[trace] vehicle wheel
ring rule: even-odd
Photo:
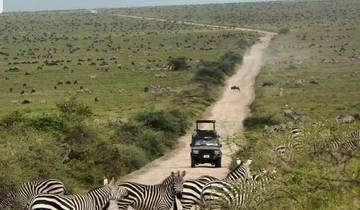
[[[221,168],[221,159],[219,159],[215,161],[215,167],[217,168]]]
[[[191,168],[194,168],[195,167],[195,163],[193,159],[191,159]]]

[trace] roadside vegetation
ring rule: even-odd
[[[242,147],[233,157],[242,159],[253,158],[252,171],[258,174],[264,169],[277,171],[277,178],[248,205],[243,209],[359,209],[360,179],[359,137],[352,137],[350,133],[360,129],[360,75],[359,71],[360,59],[359,31],[360,17],[360,2],[354,0],[316,1],[249,3],[215,5],[156,7],[137,10],[115,10],[124,14],[188,21],[265,29],[280,33],[271,43],[266,56],[266,63],[256,82],[256,100],[251,107],[253,115],[244,121],[245,131],[243,141],[237,143]],[[353,141],[357,148],[352,151],[344,150],[345,141]],[[291,138],[293,129],[301,129],[299,138]]]
[[[171,22],[162,23],[116,17],[111,14],[99,14],[55,12],[56,13],[17,13],[0,17],[0,99],[0,164],[2,168],[0,172],[0,198],[13,187],[27,181],[45,178],[57,178],[63,180],[71,191],[79,192],[102,183],[104,177],[119,177],[127,174],[162,156],[176,145],[178,137],[183,135],[194,119],[200,116],[206,107],[216,100],[225,79],[233,73],[236,65],[240,63],[246,48],[256,41],[258,34],[227,30],[216,30],[175,24]],[[211,80],[202,79],[204,70],[208,73]],[[212,68],[210,63],[222,68]],[[240,48],[239,42],[244,43]]]

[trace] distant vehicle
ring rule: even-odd
[[[218,134],[215,128],[216,120],[197,120],[196,123],[196,127],[193,132],[190,146],[191,148],[191,167],[194,168],[197,164],[209,163],[213,165],[217,168],[220,168],[221,166],[222,153],[220,149],[222,146],[219,141],[220,136]],[[199,126],[201,124],[212,124],[212,130],[201,130]]]
[[[232,85],[231,90],[236,90],[240,91],[240,87],[238,86],[233,86]]]

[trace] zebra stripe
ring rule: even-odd
[[[356,139],[360,139],[360,130],[356,130],[351,133],[351,137]]]
[[[180,200],[182,205],[182,209],[186,210],[190,210],[194,205],[199,205],[201,200],[201,193],[203,189],[209,182],[218,180],[217,178],[210,176],[201,176],[200,178],[185,181],[184,183],[183,196]],[[223,180],[230,181],[234,181],[238,179],[246,179],[251,177],[250,168],[251,160],[244,161],[238,160],[237,165]],[[178,209],[177,204],[174,209]]]
[[[240,179],[246,179],[251,178],[250,165],[252,162],[252,160],[250,159],[246,161],[237,160],[237,166],[229,173],[228,174],[223,180],[226,181],[234,181]]]
[[[302,132],[300,128],[295,128],[290,131],[290,135],[289,136],[288,141],[286,144],[280,145],[274,148],[274,149],[272,150],[281,155],[283,155],[288,152],[291,151],[293,151],[301,149],[303,146],[304,145],[300,142],[300,138],[304,136],[303,135]]]
[[[360,143],[359,139],[335,139],[328,143],[326,147],[327,147],[329,152],[337,152],[345,154],[348,154],[354,151],[358,148]]]
[[[249,179],[241,179],[234,181],[214,181],[205,186],[202,192],[202,205],[206,208],[217,209],[215,208],[226,209],[238,208],[249,204],[255,197],[257,192],[261,191],[265,191],[266,187],[269,182],[275,178],[275,171],[271,173],[266,172],[262,174],[258,175],[254,175]]]
[[[119,184],[119,186],[126,188],[129,193],[128,197],[124,199],[117,202],[118,208],[119,209],[127,210],[130,205],[133,209],[142,210],[166,210],[170,209],[173,205],[175,201],[175,197],[181,198],[183,187],[184,182],[183,177],[186,175],[184,170],[181,175],[179,171],[175,174],[173,171],[161,184],[155,185],[146,185],[130,182],[126,182]]]
[[[210,176],[202,176],[196,179],[187,180],[185,181],[183,186],[182,197],[180,200],[182,207],[183,210],[189,210],[195,205],[199,205],[200,203],[201,198],[201,194],[203,187],[211,181],[219,180],[217,178]],[[176,202],[174,203],[175,205],[174,210],[175,210],[179,209]]]
[[[64,184],[60,181],[55,179],[49,179],[47,180],[37,181],[25,183],[23,184],[19,187],[14,190],[9,192],[6,197],[0,204],[0,209],[2,209],[11,208],[15,201],[16,201],[20,202],[21,206],[25,208],[28,208],[29,203],[33,197],[34,197],[40,194],[52,194],[63,195],[67,192],[66,191]]]
[[[114,179],[110,183],[102,187],[96,188],[84,195],[63,195],[43,194],[36,196],[32,201],[29,210],[102,210],[109,204],[110,200],[118,200],[122,199],[128,195],[128,193],[126,189],[115,185]]]

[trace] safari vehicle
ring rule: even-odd
[[[191,166],[192,168],[199,164],[208,163],[212,164],[217,168],[221,168],[221,163],[222,153],[220,149],[222,146],[219,141],[220,136],[218,134],[215,128],[216,120],[197,120],[196,123],[196,127],[193,132],[190,146],[191,148]],[[200,124],[212,124],[212,130],[200,129]],[[208,128],[209,126],[203,126]]]

